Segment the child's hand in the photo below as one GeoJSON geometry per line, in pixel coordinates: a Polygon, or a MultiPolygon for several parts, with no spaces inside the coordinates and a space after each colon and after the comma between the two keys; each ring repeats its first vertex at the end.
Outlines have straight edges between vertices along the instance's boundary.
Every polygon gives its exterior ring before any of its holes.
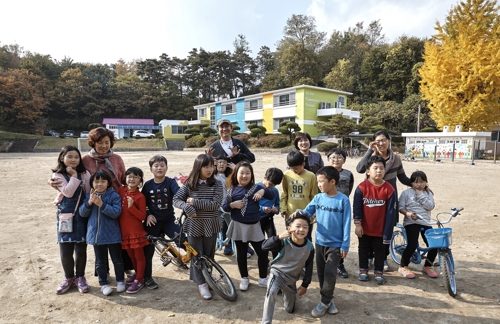
{"type": "Polygon", "coordinates": [[[271,208],[271,212],[274,214],[277,214],[278,213],[278,209],[274,206],[271,208]]]}
{"type": "Polygon", "coordinates": [[[253,199],[255,201],[259,201],[261,199],[265,192],[262,188],[261,190],[260,190],[256,193],[254,194],[253,199]]]}
{"type": "Polygon", "coordinates": [[[76,170],[71,167],[66,167],[66,170],[67,174],[71,176],[72,177],[76,177],[77,175],[77,174],[76,170]]]}
{"type": "Polygon", "coordinates": [[[241,200],[236,200],[238,201],[234,201],[230,203],[230,207],[234,209],[240,209],[244,207],[244,202],[241,200]]]}
{"type": "Polygon", "coordinates": [[[304,286],[300,286],[297,290],[297,296],[300,297],[306,293],[307,292],[307,288],[303,287],[304,286]]]}
{"type": "Polygon", "coordinates": [[[363,235],[363,229],[361,225],[362,224],[358,224],[359,225],[356,225],[355,229],[355,233],[360,239],[363,235]]]}
{"type": "Polygon", "coordinates": [[[410,216],[412,220],[418,220],[418,216],[416,212],[412,212],[410,216]]]}
{"type": "Polygon", "coordinates": [[[264,207],[264,213],[268,214],[272,212],[274,210],[268,207],[264,207]]]}
{"type": "MultiPolygon", "coordinates": [[[[89,202],[91,202],[96,205],[100,207],[101,207],[103,203],[101,197],[94,193],[93,192],[90,196],[89,202]]],[[[90,203],[89,204],[90,206],[90,203]]]]}
{"type": "Polygon", "coordinates": [[[231,162],[227,164],[228,168],[231,168],[229,169],[234,170],[235,166],[235,164],[231,162]]]}
{"type": "Polygon", "coordinates": [[[295,231],[291,231],[285,230],[285,231],[280,234],[279,234],[278,238],[281,240],[282,240],[291,236],[291,234],[295,231]]]}
{"type": "Polygon", "coordinates": [[[186,203],[192,206],[193,206],[194,202],[194,198],[189,197],[188,199],[187,197],[186,203]]]}
{"type": "Polygon", "coordinates": [[[131,208],[133,206],[134,202],[133,198],[129,196],[127,196],[128,208],[131,208]]]}
{"type": "Polygon", "coordinates": [[[281,214],[281,215],[283,218],[287,218],[287,214],[289,214],[285,211],[284,210],[281,214]]]}
{"type": "Polygon", "coordinates": [[[340,250],[340,256],[345,259],[347,256],[348,252],[346,251],[340,250]]]}
{"type": "Polygon", "coordinates": [[[150,227],[155,225],[157,222],[157,221],[154,215],[148,215],[146,221],[146,225],[150,227]]]}

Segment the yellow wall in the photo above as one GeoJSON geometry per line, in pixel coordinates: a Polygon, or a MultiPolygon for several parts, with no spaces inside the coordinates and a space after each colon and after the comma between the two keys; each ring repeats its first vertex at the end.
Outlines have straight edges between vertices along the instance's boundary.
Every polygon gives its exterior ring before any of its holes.
{"type": "Polygon", "coordinates": [[[267,132],[265,133],[269,134],[272,134],[273,130],[273,105],[274,101],[273,94],[267,94],[263,96],[263,123],[262,125],[266,128],[267,132]]]}

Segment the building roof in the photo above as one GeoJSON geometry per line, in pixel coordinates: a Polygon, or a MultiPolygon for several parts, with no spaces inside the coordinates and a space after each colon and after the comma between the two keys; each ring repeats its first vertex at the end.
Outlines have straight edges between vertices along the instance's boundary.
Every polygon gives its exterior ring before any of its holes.
{"type": "Polygon", "coordinates": [[[432,138],[436,137],[441,138],[449,138],[472,137],[487,137],[491,136],[491,132],[420,132],[418,133],[402,133],[401,137],[410,137],[415,138],[413,137],[428,138],[432,138]]]}
{"type": "Polygon", "coordinates": [[[154,119],[140,119],[120,118],[103,118],[103,124],[124,125],[154,125],[154,119]]]}

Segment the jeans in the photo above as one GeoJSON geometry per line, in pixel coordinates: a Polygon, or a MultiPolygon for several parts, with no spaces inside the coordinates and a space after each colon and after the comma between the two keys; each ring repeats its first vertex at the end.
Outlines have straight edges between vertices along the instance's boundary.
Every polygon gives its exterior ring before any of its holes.
{"type": "Polygon", "coordinates": [[[383,273],[385,254],[386,245],[383,244],[383,237],[377,237],[364,235],[358,239],[359,244],[358,246],[359,262],[359,266],[360,270],[368,270],[368,260],[370,251],[372,250],[374,254],[374,267],[375,273],[383,273]]]}
{"type": "MultiPolygon", "coordinates": [[[[428,243],[424,233],[427,229],[431,229],[433,227],[424,225],[414,224],[410,224],[405,227],[407,239],[407,246],[402,256],[401,261],[401,266],[404,267],[409,265],[411,257],[417,248],[419,235],[420,233],[427,247],[428,243]]],[[[427,254],[427,258],[425,262],[426,267],[432,266],[435,259],[437,255],[437,249],[431,249],[427,254]]]]}
{"type": "Polygon", "coordinates": [[[337,268],[341,258],[340,252],[340,248],[336,247],[327,247],[315,244],[316,256],[316,264],[318,279],[320,287],[321,302],[326,305],[330,305],[329,304],[333,298],[336,281],[337,268]]]}
{"type": "Polygon", "coordinates": [[[83,242],[77,243],[65,242],[67,243],[59,243],[61,261],[63,268],[64,273],[66,278],[81,277],[85,275],[85,271],[87,259],[87,244],[83,242]]]}
{"type": "Polygon", "coordinates": [[[115,274],[117,282],[124,282],[124,267],[122,257],[122,252],[121,243],[112,244],[94,245],[94,249],[96,262],[96,269],[98,276],[99,284],[102,286],[108,284],[107,279],[108,268],[107,270],[108,251],[114,266],[115,274]]]}

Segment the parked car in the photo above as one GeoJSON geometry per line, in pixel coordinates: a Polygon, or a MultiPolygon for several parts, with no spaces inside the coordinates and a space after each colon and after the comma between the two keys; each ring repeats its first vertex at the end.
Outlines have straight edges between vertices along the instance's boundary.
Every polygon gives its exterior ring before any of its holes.
{"type": "Polygon", "coordinates": [[[89,132],[90,131],[82,131],[80,134],[80,138],[88,138],[89,132]]]}
{"type": "Polygon", "coordinates": [[[63,135],[66,137],[74,137],[75,135],[75,131],[73,130],[66,130],[63,135]]]}
{"type": "Polygon", "coordinates": [[[154,134],[144,130],[137,130],[133,132],[132,137],[138,137],[145,138],[154,137],[154,134]]]}
{"type": "Polygon", "coordinates": [[[54,130],[46,130],[44,133],[44,135],[48,136],[57,137],[61,134],[60,133],[54,130]]]}

